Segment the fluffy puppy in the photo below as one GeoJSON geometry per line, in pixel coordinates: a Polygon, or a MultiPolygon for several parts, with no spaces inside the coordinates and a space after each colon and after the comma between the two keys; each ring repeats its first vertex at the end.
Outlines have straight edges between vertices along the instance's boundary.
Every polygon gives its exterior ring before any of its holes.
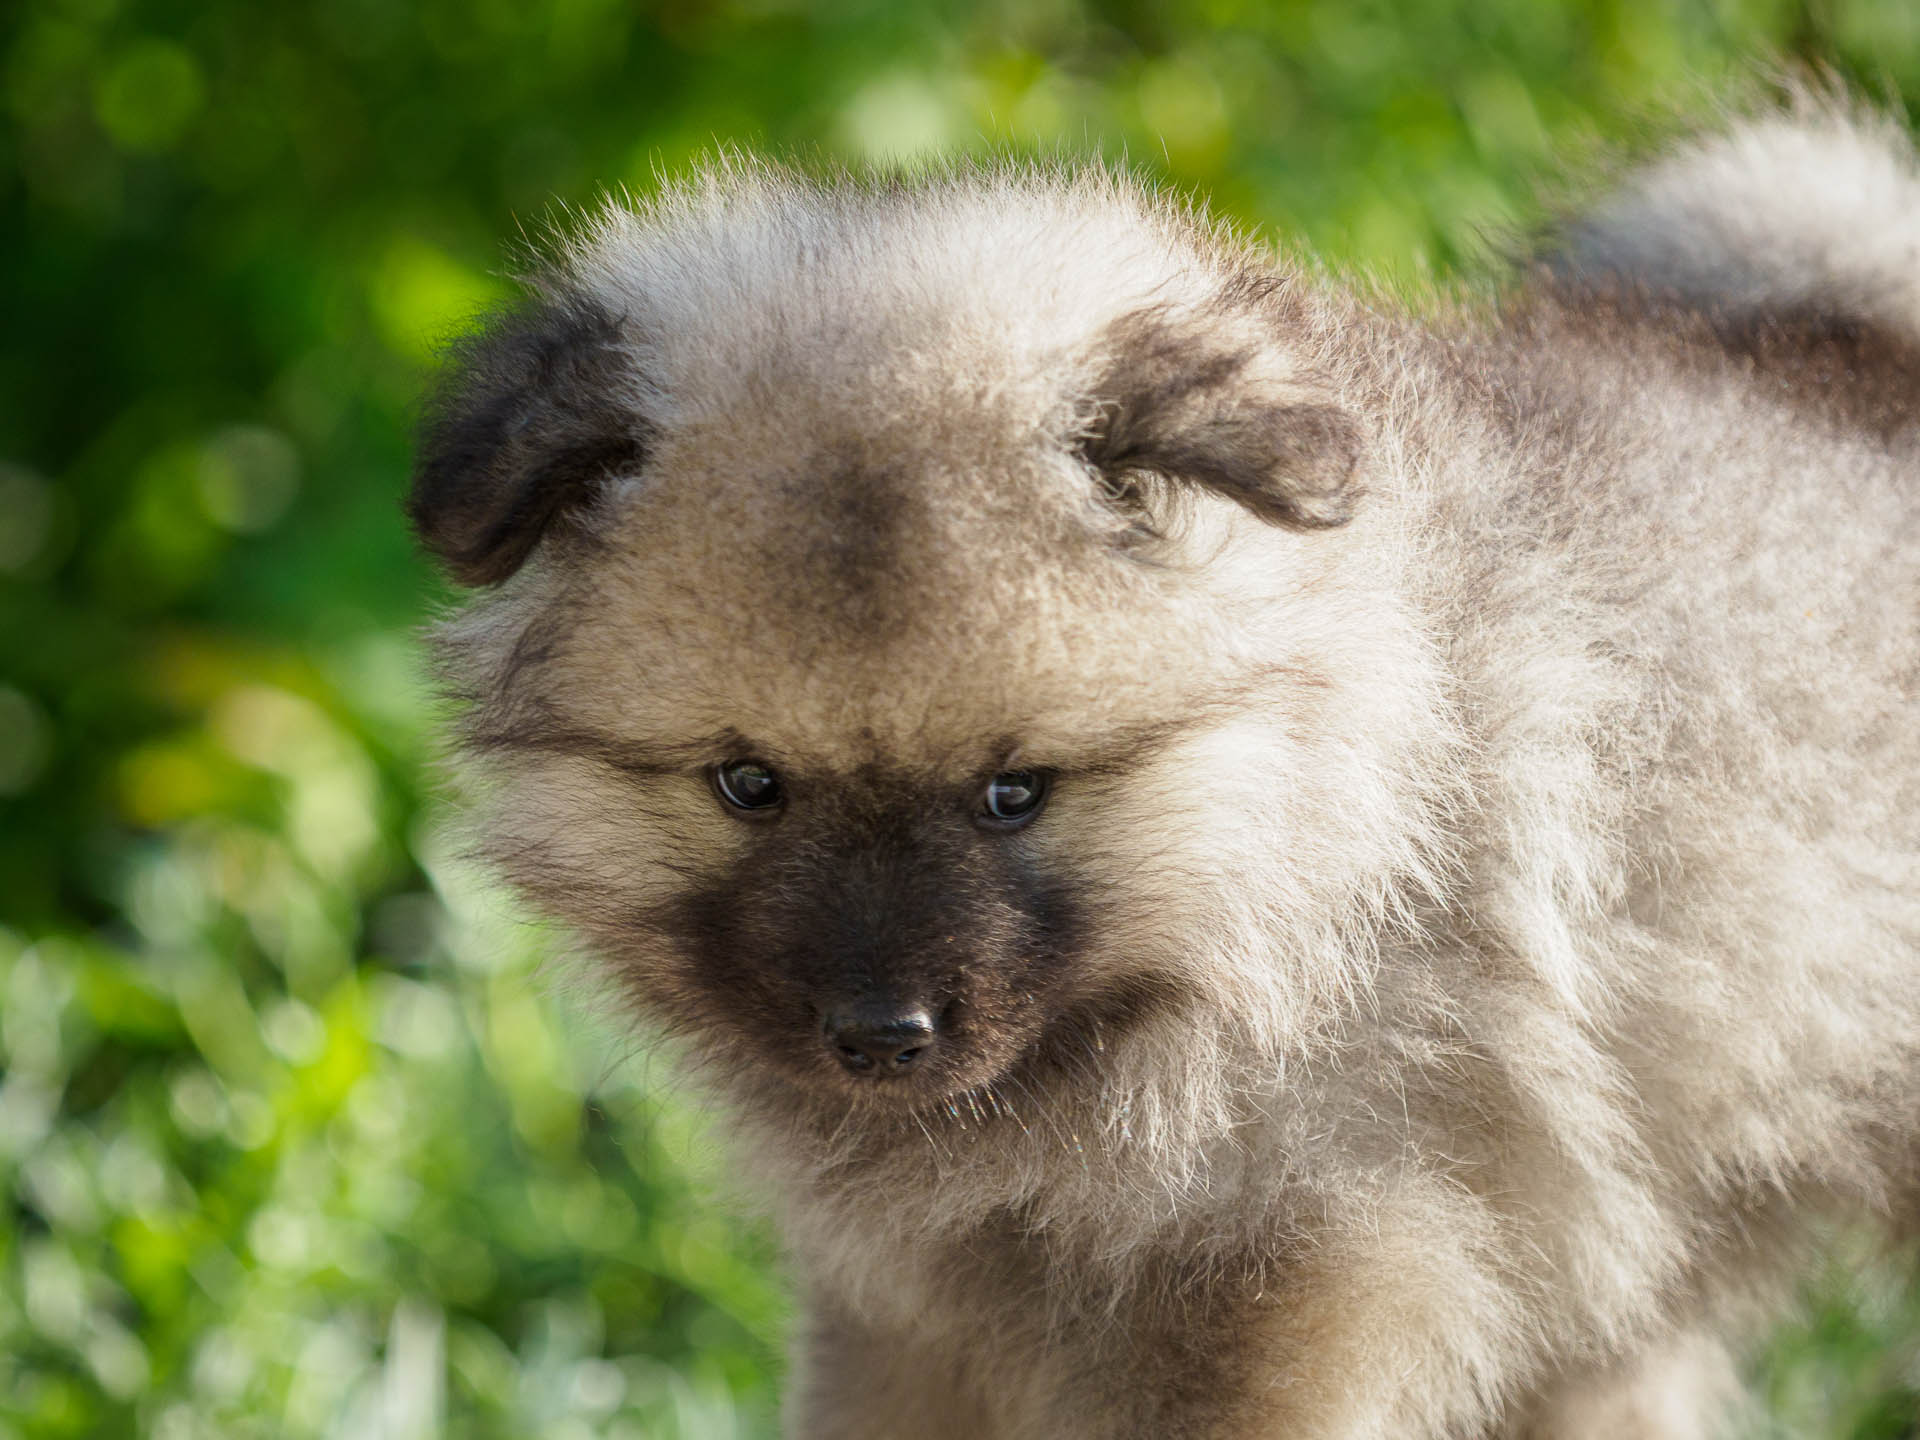
{"type": "Polygon", "coordinates": [[[1818,1220],[1841,1211],[1914,1219],[1920,1031],[1920,181],[1909,142],[1890,124],[1811,102],[1675,153],[1595,210],[1491,312],[1408,318],[1284,266],[1133,181],[1098,169],[960,168],[910,181],[815,181],[773,166],[728,163],[639,208],[610,207],[455,359],[425,436],[410,512],[425,545],[477,594],[438,634],[486,845],[508,881],[578,931],[643,1016],[682,1035],[787,1243],[804,1303],[787,1424],[795,1437],[1691,1440],[1711,1434],[1734,1387],[1725,1340],[1775,1302],[1818,1220]]]}

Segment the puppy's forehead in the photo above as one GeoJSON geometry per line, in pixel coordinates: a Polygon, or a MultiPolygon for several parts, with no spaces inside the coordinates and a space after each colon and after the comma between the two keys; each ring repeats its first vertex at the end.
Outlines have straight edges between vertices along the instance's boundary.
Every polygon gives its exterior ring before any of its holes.
{"type": "Polygon", "coordinates": [[[1040,505],[995,504],[992,493],[1022,468],[1029,493],[1055,457],[972,451],[961,474],[947,458],[907,452],[853,454],[837,446],[771,458],[743,436],[663,456],[658,490],[636,496],[606,536],[569,646],[598,688],[572,687],[578,703],[622,706],[606,723],[662,733],[676,726],[732,733],[842,769],[880,758],[973,769],[986,761],[980,747],[1006,749],[1100,725],[1106,713],[1140,709],[1140,691],[1173,679],[1146,639],[1162,632],[1170,602],[1152,576],[1069,516],[1040,505]]]}
{"type": "Polygon", "coordinates": [[[973,765],[973,750],[1088,725],[1174,677],[1146,651],[1144,615],[1165,605],[1157,586],[1088,524],[1093,481],[1072,450],[1116,320],[1140,310],[1203,303],[1192,251],[1174,223],[1117,188],[1089,207],[1084,193],[1012,204],[989,188],[957,188],[943,200],[896,206],[885,195],[781,191],[781,204],[721,202],[610,218],[577,265],[630,337],[637,398],[656,435],[644,473],[620,491],[574,644],[592,673],[631,672],[597,699],[578,687],[575,704],[597,705],[616,695],[640,725],[703,724],[857,763],[860,749],[973,765]]]}

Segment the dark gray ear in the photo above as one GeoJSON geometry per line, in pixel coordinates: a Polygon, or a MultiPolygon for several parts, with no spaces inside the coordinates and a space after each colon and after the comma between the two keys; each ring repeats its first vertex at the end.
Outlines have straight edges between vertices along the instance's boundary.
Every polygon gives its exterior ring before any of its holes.
{"type": "Polygon", "coordinates": [[[1157,432],[1149,427],[1135,442],[1104,462],[1103,469],[1149,469],[1168,476],[1193,481],[1239,503],[1266,521],[1298,528],[1331,528],[1350,520],[1358,488],[1354,483],[1363,445],[1357,421],[1343,409],[1317,404],[1262,406],[1250,403],[1157,432]]]}
{"type": "Polygon", "coordinates": [[[1249,377],[1254,356],[1220,349],[1208,336],[1182,334],[1154,320],[1135,319],[1116,329],[1115,366],[1105,387],[1104,414],[1084,443],[1086,456],[1117,489],[1125,489],[1127,472],[1144,470],[1202,485],[1239,503],[1266,521],[1298,528],[1328,528],[1348,522],[1359,495],[1358,476],[1365,447],[1362,426],[1350,412],[1331,404],[1275,400],[1271,388],[1249,377]]]}
{"type": "Polygon", "coordinates": [[[645,450],[646,426],[622,397],[630,387],[629,361],[620,348],[619,320],[597,303],[577,295],[547,297],[499,316],[480,333],[454,347],[448,372],[422,428],[420,448],[407,510],[421,542],[465,585],[490,585],[515,573],[557,515],[590,499],[604,478],[637,467],[645,450]]]}

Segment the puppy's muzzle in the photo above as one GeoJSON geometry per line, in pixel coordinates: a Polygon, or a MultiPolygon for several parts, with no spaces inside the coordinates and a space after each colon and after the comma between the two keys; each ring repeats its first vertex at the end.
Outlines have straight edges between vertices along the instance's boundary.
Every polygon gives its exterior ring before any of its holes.
{"type": "Polygon", "coordinates": [[[923,1063],[938,1041],[935,1019],[924,1008],[868,1003],[831,1012],[824,1021],[823,1032],[827,1047],[849,1074],[878,1079],[905,1074],[923,1063]]]}

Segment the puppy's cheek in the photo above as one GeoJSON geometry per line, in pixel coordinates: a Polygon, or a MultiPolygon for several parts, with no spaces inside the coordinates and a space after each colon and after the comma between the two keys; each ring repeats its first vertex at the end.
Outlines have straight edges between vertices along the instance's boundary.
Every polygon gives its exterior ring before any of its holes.
{"type": "Polygon", "coordinates": [[[738,857],[740,840],[696,777],[627,776],[597,761],[565,755],[530,755],[494,762],[481,775],[485,852],[506,877],[544,913],[581,928],[604,950],[632,940],[649,918],[684,892],[692,876],[724,874],[738,857]]]}
{"type": "Polygon", "coordinates": [[[1269,1044],[1304,1031],[1365,980],[1350,969],[1354,952],[1343,940],[1343,917],[1358,924],[1392,870],[1393,854],[1375,835],[1377,802],[1361,787],[1331,788],[1313,769],[1329,760],[1302,750],[1284,720],[1263,719],[1196,730],[1127,776],[1086,782],[1051,822],[1049,861],[1076,875],[1084,921],[1056,1006],[1065,1013],[1160,996],[1258,1031],[1269,1044]]]}

